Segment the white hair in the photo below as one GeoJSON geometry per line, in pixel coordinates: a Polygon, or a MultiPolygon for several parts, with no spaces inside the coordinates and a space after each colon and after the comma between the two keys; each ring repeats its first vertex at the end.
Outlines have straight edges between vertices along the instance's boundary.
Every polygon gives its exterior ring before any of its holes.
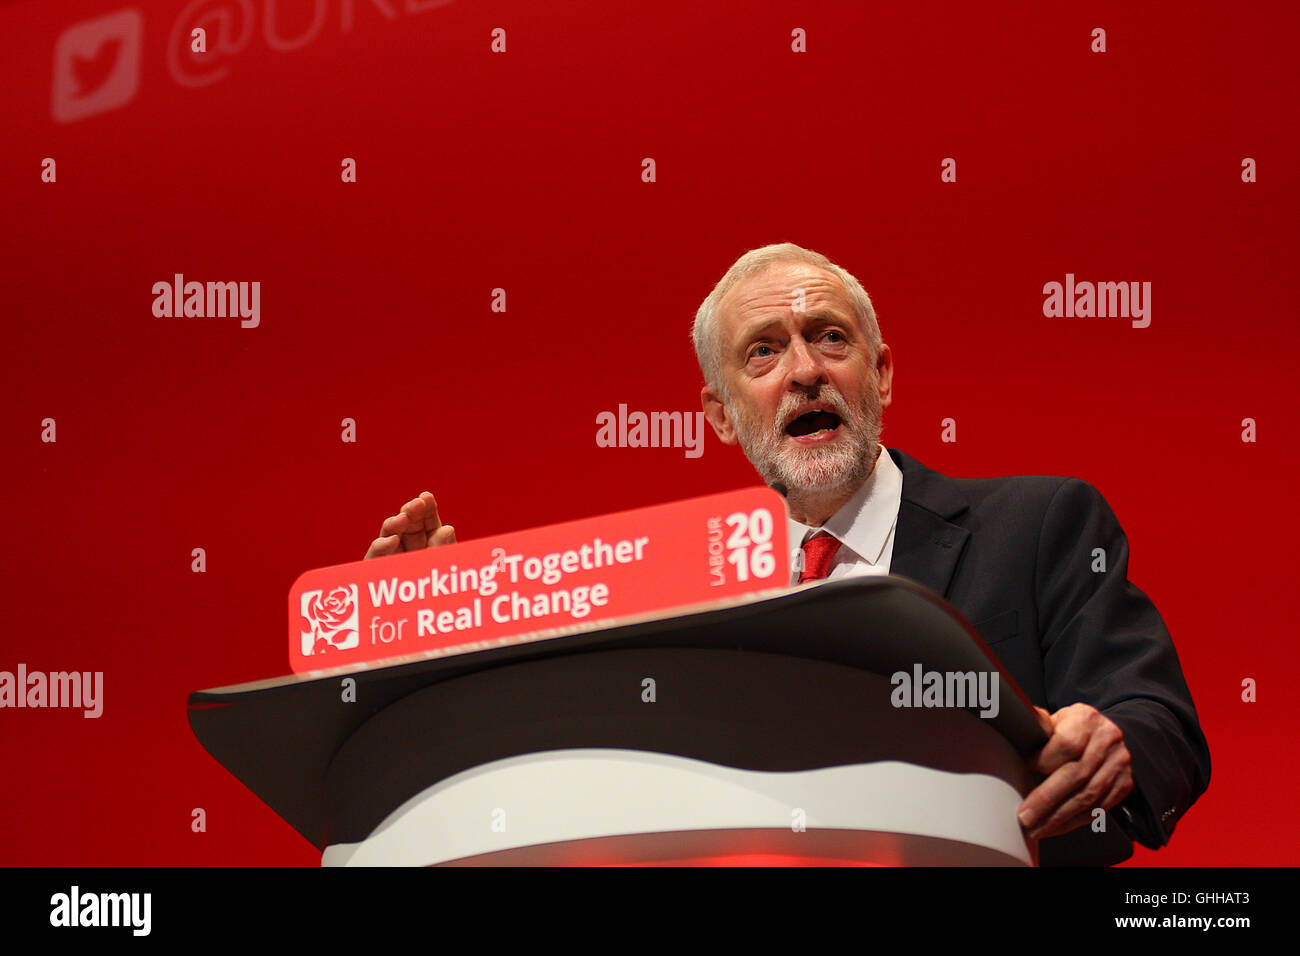
{"type": "Polygon", "coordinates": [[[881,348],[882,340],[871,300],[858,280],[851,274],[821,254],[789,242],[769,245],[748,251],[732,265],[698,309],[692,331],[692,339],[701,371],[707,384],[726,396],[725,380],[721,374],[721,345],[717,323],[719,305],[724,296],[741,280],[763,272],[779,263],[797,262],[809,264],[827,271],[840,279],[849,294],[860,329],[867,340],[870,351],[869,358],[873,366],[881,348]]]}

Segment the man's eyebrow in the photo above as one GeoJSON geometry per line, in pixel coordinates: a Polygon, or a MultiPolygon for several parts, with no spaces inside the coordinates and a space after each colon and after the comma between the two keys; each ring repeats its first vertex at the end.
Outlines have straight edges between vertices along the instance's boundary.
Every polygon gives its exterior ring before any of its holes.
{"type": "Polygon", "coordinates": [[[782,319],[771,319],[766,322],[743,331],[740,337],[740,342],[746,342],[751,341],[773,327],[781,325],[782,319]]]}

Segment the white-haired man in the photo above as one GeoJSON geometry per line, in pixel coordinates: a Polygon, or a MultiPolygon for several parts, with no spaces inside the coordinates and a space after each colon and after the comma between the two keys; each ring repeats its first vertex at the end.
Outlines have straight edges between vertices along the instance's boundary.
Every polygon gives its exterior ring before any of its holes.
{"type": "Polygon", "coordinates": [[[736,260],[697,312],[692,336],[705,381],[701,394],[706,416],[722,443],[739,444],[764,481],[785,491],[794,559],[793,582],[864,574],[900,573],[931,587],[964,613],[1052,725],[1052,735],[1033,765],[1046,778],[1025,798],[1018,815],[1031,837],[1048,839],[1092,822],[1094,809],[1115,810],[1129,834],[1152,848],[1166,843],[1177,820],[1208,785],[1210,756],[1172,642],[1154,606],[1126,577],[1128,546],[1118,522],[1098,491],[1076,478],[951,479],[879,443],[883,411],[892,401],[893,362],[866,291],[852,275],[819,254],[788,243],[755,249],[736,260]],[[1111,563],[1106,574],[1092,573],[1092,553],[1103,547],[1111,563]]]}

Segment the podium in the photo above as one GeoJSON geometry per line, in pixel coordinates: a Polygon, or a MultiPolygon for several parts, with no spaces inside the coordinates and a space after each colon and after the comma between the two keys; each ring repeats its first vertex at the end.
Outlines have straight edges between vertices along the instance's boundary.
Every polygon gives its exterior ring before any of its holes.
{"type": "MultiPolygon", "coordinates": [[[[1035,711],[968,623],[944,599],[909,579],[890,576],[841,579],[546,639],[322,676],[298,675],[193,693],[188,708],[191,728],[210,753],[318,849],[324,865],[817,864],[1035,866],[1040,848],[1022,833],[1014,812],[1034,784],[1025,762],[1047,739],[1035,711]],[[901,692],[893,674],[983,674],[997,686],[996,715],[973,700],[966,706],[918,706],[901,692]]],[[[1042,844],[1070,843],[1053,863],[1109,863],[1132,852],[1122,833],[1090,834],[1086,829],[1042,844]]]]}

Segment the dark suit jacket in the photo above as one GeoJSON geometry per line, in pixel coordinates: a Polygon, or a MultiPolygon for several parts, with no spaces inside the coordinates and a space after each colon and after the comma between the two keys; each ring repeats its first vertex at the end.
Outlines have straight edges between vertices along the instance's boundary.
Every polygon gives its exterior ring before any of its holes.
{"type": "MultiPolygon", "coordinates": [[[[1130,754],[1135,790],[1111,815],[1132,838],[1152,849],[1167,843],[1179,819],[1206,788],[1210,777],[1210,757],[1171,637],[1153,603],[1127,579],[1128,543],[1116,516],[1096,488],[1077,478],[1033,476],[968,479],[946,477],[896,449],[887,449],[904,476],[890,570],[935,590],[956,607],[970,622],[1030,699],[1050,712],[1078,701],[1093,705],[1120,727],[1130,754]],[[1105,572],[1094,572],[1094,548],[1105,551],[1105,572]]],[[[1046,859],[1052,840],[1044,840],[1039,848],[1046,859]]]]}

